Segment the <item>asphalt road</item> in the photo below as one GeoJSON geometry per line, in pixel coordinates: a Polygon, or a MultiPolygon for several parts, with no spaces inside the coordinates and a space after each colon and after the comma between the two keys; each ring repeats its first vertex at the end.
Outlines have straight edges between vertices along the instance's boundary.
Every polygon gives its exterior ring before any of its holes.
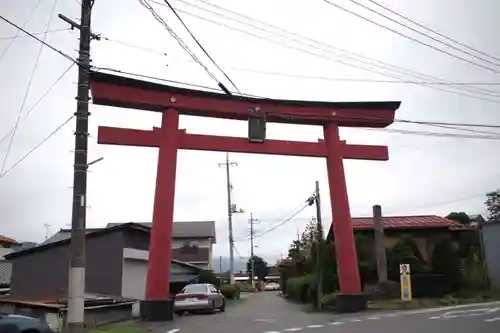
{"type": "Polygon", "coordinates": [[[500,302],[480,304],[471,306],[398,312],[367,312],[356,314],[346,315],[323,313],[306,313],[301,310],[299,305],[293,304],[280,297],[274,292],[263,292],[251,296],[241,304],[228,307],[225,313],[219,313],[212,315],[190,315],[177,318],[174,322],[155,327],[153,332],[164,333],[284,333],[290,332],[319,333],[333,332],[346,333],[398,333],[402,331],[406,333],[440,333],[444,332],[463,333],[500,333],[500,302]]]}

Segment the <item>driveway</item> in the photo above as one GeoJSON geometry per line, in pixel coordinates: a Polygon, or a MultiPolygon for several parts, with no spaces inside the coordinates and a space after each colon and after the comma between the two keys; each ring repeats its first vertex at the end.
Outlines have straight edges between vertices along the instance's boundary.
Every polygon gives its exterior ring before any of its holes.
{"type": "Polygon", "coordinates": [[[398,312],[368,312],[345,315],[329,313],[304,313],[299,305],[290,303],[273,292],[264,292],[251,295],[243,302],[227,308],[226,313],[217,313],[213,315],[191,315],[177,318],[174,322],[155,327],[154,332],[163,333],[274,333],[300,332],[323,333],[335,331],[341,333],[376,333],[380,332],[399,333],[402,329],[406,333],[439,333],[443,332],[464,333],[500,333],[500,302],[448,308],[419,310],[398,312]]]}

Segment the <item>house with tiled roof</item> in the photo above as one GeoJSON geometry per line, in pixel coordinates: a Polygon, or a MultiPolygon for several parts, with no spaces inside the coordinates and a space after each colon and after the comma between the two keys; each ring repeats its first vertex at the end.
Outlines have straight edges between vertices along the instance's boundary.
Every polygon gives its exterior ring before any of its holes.
{"type": "MultiPolygon", "coordinates": [[[[413,216],[386,216],[382,217],[384,229],[384,244],[385,248],[390,248],[398,242],[403,237],[411,237],[413,241],[418,248],[424,260],[430,260],[434,249],[435,241],[441,236],[446,234],[455,235],[459,232],[465,231],[469,231],[470,229],[452,220],[435,215],[415,215],[413,216]]],[[[356,217],[352,219],[352,226],[354,233],[360,233],[368,236],[368,241],[373,243],[374,227],[374,221],[373,217],[356,217]]],[[[331,240],[332,234],[332,228],[330,227],[327,238],[331,240]]]]}
{"type": "MultiPolygon", "coordinates": [[[[173,259],[177,260],[206,269],[210,269],[213,250],[213,245],[216,241],[215,221],[190,221],[188,222],[174,222],[173,226],[172,249],[172,255],[173,259]]],[[[43,244],[47,244],[69,238],[71,231],[70,229],[62,229],[46,240],[43,244]]],[[[148,229],[151,228],[151,223],[145,222],[130,222],[143,226],[148,229]]],[[[108,223],[105,228],[114,227],[126,223],[108,223]]],[[[87,228],[87,233],[95,232],[103,228],[87,228]]]]}
{"type": "MultiPolygon", "coordinates": [[[[149,246],[150,228],[136,223],[125,223],[106,228],[88,229],[86,236],[86,296],[90,298],[96,295],[108,296],[120,299],[144,299],[149,255],[149,246]]],[[[10,289],[10,297],[16,300],[45,301],[53,301],[66,298],[69,274],[70,238],[59,237],[35,247],[19,251],[14,251],[4,257],[12,264],[12,272],[10,289]]],[[[171,292],[175,293],[188,283],[196,279],[202,270],[200,267],[173,259],[171,263],[171,292]]]]}

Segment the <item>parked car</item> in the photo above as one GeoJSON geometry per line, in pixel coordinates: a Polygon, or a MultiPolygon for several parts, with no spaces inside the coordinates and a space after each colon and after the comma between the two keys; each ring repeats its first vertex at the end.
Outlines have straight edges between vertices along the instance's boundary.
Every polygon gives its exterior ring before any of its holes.
{"type": "Polygon", "coordinates": [[[265,291],[275,291],[280,289],[280,287],[278,283],[272,282],[267,284],[266,284],[264,288],[265,291]]]}
{"type": "Polygon", "coordinates": [[[191,284],[184,287],[182,291],[175,296],[174,310],[176,314],[182,314],[188,312],[192,312],[207,311],[213,314],[217,309],[224,313],[226,304],[225,298],[219,290],[213,284],[204,284],[200,283],[198,284],[191,284]]]}
{"type": "Polygon", "coordinates": [[[0,312],[0,332],[5,333],[55,333],[44,320],[21,315],[9,314],[0,312]]]}

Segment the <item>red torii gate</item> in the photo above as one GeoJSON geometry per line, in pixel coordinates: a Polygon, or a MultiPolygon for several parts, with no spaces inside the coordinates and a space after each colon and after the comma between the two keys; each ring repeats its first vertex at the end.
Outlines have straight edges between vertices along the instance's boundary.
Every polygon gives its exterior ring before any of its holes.
{"type": "Polygon", "coordinates": [[[172,302],[169,298],[171,250],[177,156],[177,150],[182,149],[318,157],[326,158],[332,211],[334,233],[341,293],[340,302],[346,311],[356,311],[367,305],[362,293],[355,247],[343,164],[343,159],[377,160],[388,161],[388,150],[386,146],[355,145],[347,144],[339,139],[339,126],[382,128],[393,124],[395,112],[400,107],[400,102],[311,102],[240,97],[168,86],[104,73],[91,72],[90,81],[94,104],[161,112],[162,116],[161,127],[148,130],[108,127],[98,127],[98,143],[159,148],[156,185],[150,244],[145,301],[141,302],[141,316],[146,320],[172,320],[172,302]],[[180,114],[187,115],[240,120],[247,120],[255,112],[265,114],[266,122],[318,125],[323,127],[324,139],[317,142],[308,142],[269,140],[259,143],[251,142],[245,138],[192,134],[178,128],[180,114]]]}

